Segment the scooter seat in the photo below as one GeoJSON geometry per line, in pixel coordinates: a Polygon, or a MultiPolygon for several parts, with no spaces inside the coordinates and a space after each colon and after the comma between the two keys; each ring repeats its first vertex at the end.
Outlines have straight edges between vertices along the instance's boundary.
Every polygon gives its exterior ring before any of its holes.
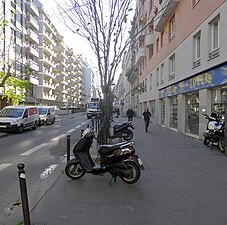
{"type": "Polygon", "coordinates": [[[127,125],[128,122],[124,122],[123,124],[117,124],[112,127],[116,130],[117,129],[119,129],[127,125]]]}
{"type": "Polygon", "coordinates": [[[98,151],[100,155],[106,156],[106,155],[110,154],[116,150],[120,148],[120,146],[122,146],[126,144],[127,143],[129,142],[120,142],[122,143],[118,143],[113,145],[104,145],[100,146],[99,151],[98,151]]]}

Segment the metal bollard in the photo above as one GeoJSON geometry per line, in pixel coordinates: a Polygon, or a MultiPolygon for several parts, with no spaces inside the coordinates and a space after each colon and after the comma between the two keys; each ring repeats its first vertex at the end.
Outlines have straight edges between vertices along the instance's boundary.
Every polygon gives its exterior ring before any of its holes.
{"type": "Polygon", "coordinates": [[[70,135],[67,135],[67,163],[70,159],[70,135]]]}
{"type": "Polygon", "coordinates": [[[25,170],[24,169],[25,165],[23,163],[19,163],[17,166],[17,167],[19,170],[19,180],[21,195],[22,205],[23,211],[24,225],[31,225],[30,221],[30,217],[28,201],[27,191],[26,184],[25,170]]]}

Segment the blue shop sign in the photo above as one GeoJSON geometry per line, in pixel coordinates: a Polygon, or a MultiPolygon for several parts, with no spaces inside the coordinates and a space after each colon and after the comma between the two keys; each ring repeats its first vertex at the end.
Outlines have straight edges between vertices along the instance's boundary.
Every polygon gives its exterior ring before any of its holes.
{"type": "Polygon", "coordinates": [[[218,86],[218,85],[227,84],[227,63],[222,66],[214,69],[198,75],[175,84],[167,87],[159,91],[159,98],[163,98],[169,96],[185,93],[202,89],[204,88],[208,88],[218,86]]]}

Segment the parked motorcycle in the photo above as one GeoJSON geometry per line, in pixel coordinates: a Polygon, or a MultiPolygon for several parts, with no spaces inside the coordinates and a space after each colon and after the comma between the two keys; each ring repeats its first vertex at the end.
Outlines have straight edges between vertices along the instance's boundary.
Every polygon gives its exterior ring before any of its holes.
{"type": "Polygon", "coordinates": [[[65,168],[65,172],[68,177],[72,179],[78,179],[82,177],[87,173],[90,173],[94,175],[102,175],[105,173],[110,173],[112,177],[110,182],[110,186],[112,181],[112,180],[116,181],[116,177],[120,177],[124,182],[128,184],[132,184],[138,181],[142,172],[140,171],[144,169],[142,162],[139,157],[136,153],[133,146],[133,142],[127,142],[119,143],[112,145],[101,145],[98,151],[99,155],[99,160],[94,161],[91,156],[89,151],[93,142],[94,136],[93,132],[91,128],[84,129],[84,131],[80,140],[74,145],[73,152],[76,157],[68,161],[65,168]]]}
{"type": "Polygon", "coordinates": [[[133,127],[135,126],[133,126],[131,121],[127,121],[129,122],[125,122],[121,124],[114,125],[113,128],[113,135],[110,136],[110,139],[114,139],[117,138],[122,139],[122,138],[126,141],[130,141],[133,137],[134,135],[132,130],[136,129],[133,127]]]}
{"type": "Polygon", "coordinates": [[[210,143],[212,144],[211,149],[212,149],[215,144],[219,149],[220,151],[224,153],[225,152],[224,139],[224,131],[225,125],[217,115],[216,113],[212,113],[210,116],[205,113],[205,110],[203,110],[202,113],[208,121],[207,126],[207,130],[203,133],[204,139],[204,144],[207,145],[210,143]]]}

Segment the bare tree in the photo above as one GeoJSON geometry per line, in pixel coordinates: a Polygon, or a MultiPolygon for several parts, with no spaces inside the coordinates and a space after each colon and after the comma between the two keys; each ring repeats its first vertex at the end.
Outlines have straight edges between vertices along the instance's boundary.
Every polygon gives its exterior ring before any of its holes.
{"type": "Polygon", "coordinates": [[[110,111],[110,106],[112,103],[111,86],[113,83],[118,67],[123,57],[125,51],[130,41],[129,37],[130,25],[128,19],[130,11],[133,11],[134,0],[65,0],[63,5],[62,1],[57,2],[61,17],[67,27],[74,33],[86,38],[95,54],[97,61],[97,66],[100,76],[101,88],[103,95],[103,115],[102,115],[104,122],[104,134],[107,134],[110,111]]]}

